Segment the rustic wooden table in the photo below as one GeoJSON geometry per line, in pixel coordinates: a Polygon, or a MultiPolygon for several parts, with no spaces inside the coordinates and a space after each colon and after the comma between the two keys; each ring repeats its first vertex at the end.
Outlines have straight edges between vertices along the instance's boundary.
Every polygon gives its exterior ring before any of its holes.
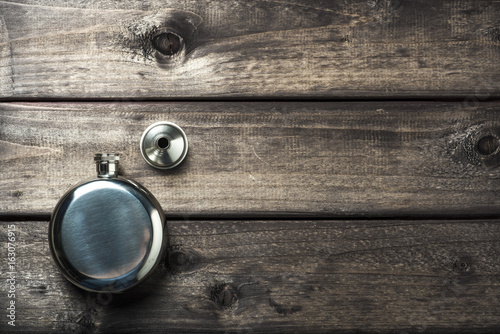
{"type": "Polygon", "coordinates": [[[404,333],[467,332],[500,332],[500,72],[500,2],[492,0],[427,0],[279,1],[235,0],[222,1],[136,0],[123,2],[81,0],[0,0],[0,232],[2,243],[0,305],[0,332],[45,333],[135,333],[381,332],[404,333]],[[160,201],[168,221],[169,244],[164,263],[146,283],[122,295],[98,294],[81,291],[63,278],[50,256],[47,238],[48,218],[57,201],[70,186],[94,174],[93,154],[106,151],[121,152],[122,174],[143,183],[160,201]],[[173,171],[158,171],[148,166],[139,154],[139,139],[145,128],[154,122],[167,120],[182,126],[191,142],[187,159],[173,171]]]}

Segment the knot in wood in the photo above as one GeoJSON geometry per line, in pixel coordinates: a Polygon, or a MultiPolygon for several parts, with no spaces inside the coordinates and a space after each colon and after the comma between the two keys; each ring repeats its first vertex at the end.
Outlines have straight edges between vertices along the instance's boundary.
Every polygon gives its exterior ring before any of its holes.
{"type": "Polygon", "coordinates": [[[484,155],[491,155],[498,151],[500,145],[500,141],[499,140],[496,136],[492,135],[486,135],[478,140],[478,142],[476,148],[479,154],[484,155]]]}
{"type": "Polygon", "coordinates": [[[219,306],[225,308],[229,308],[236,302],[237,298],[236,292],[230,284],[217,284],[211,287],[210,292],[210,299],[215,302],[219,306]]]}
{"type": "Polygon", "coordinates": [[[170,256],[170,261],[171,266],[177,267],[181,267],[185,265],[188,261],[188,258],[185,253],[184,253],[180,251],[175,251],[177,252],[173,252],[170,256]]]}
{"type": "Polygon", "coordinates": [[[183,48],[184,43],[182,38],[178,35],[172,32],[162,32],[155,34],[152,38],[152,45],[154,49],[160,53],[165,56],[172,57],[180,53],[183,48]]]}

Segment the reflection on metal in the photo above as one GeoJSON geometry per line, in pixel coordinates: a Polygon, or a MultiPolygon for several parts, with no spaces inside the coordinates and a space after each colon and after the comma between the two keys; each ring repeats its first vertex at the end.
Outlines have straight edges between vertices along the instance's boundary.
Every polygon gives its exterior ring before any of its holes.
{"type": "Polygon", "coordinates": [[[52,215],[49,230],[49,242],[54,259],[65,276],[73,283],[83,289],[100,292],[121,292],[134,286],[149,276],[160,262],[165,242],[163,212],[158,202],[145,188],[133,181],[117,176],[118,154],[104,154],[96,156],[98,177],[83,182],[71,189],[61,198],[52,215]]]}

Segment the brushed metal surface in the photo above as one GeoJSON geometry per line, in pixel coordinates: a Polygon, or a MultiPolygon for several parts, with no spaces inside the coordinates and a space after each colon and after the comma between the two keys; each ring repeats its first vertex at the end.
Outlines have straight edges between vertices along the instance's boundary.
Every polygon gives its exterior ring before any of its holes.
{"type": "Polygon", "coordinates": [[[50,245],[55,259],[65,276],[76,285],[87,290],[118,292],[130,288],[146,277],[158,264],[162,251],[164,240],[163,216],[159,205],[152,195],[141,186],[133,181],[119,177],[117,178],[100,178],[85,182],[69,191],[59,202],[52,216],[49,233],[50,245]]]}
{"type": "Polygon", "coordinates": [[[149,126],[144,132],[140,141],[140,148],[142,156],[149,165],[159,169],[170,169],[176,167],[183,161],[187,154],[188,150],[188,142],[187,137],[183,130],[176,124],[169,122],[158,122],[149,126]]]}

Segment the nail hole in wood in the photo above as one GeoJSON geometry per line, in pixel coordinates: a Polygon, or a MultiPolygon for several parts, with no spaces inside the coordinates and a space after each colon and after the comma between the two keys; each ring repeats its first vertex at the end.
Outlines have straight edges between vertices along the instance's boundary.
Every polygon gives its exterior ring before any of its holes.
{"type": "Polygon", "coordinates": [[[488,135],[486,136],[481,138],[478,142],[476,147],[479,154],[484,155],[490,155],[496,152],[500,146],[500,142],[498,138],[492,135],[488,135]]]}
{"type": "Polygon", "coordinates": [[[455,272],[463,275],[464,274],[468,274],[472,273],[471,260],[470,258],[460,258],[456,260],[453,265],[453,268],[455,272]]]}
{"type": "Polygon", "coordinates": [[[181,51],[183,42],[181,37],[171,32],[163,32],[153,37],[152,42],[153,47],[162,54],[166,56],[173,56],[177,54],[181,51]]]}

